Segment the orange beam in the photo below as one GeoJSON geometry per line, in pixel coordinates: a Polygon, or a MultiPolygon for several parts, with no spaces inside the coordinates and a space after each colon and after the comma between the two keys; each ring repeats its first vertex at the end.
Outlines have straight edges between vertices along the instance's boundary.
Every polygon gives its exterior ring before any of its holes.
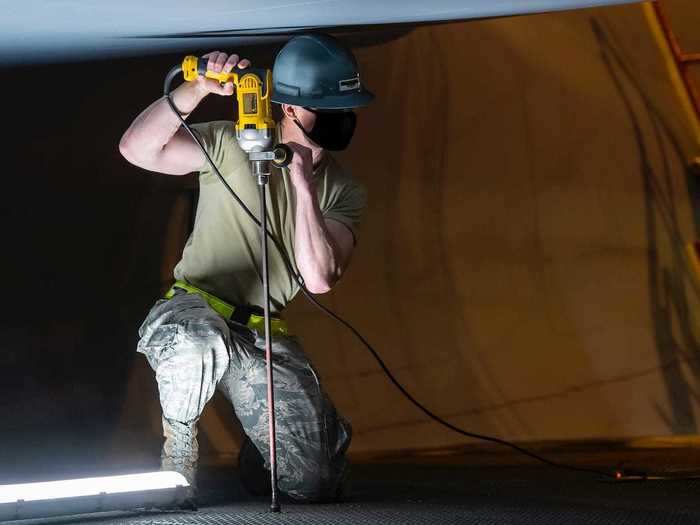
{"type": "Polygon", "coordinates": [[[688,71],[688,65],[695,62],[700,62],[700,53],[684,53],[673,31],[668,17],[664,11],[661,0],[657,0],[652,4],[660,25],[669,44],[686,89],[693,103],[697,115],[700,119],[700,94],[688,71]]]}
{"type": "Polygon", "coordinates": [[[653,4],[654,9],[660,24],[669,43],[674,56],[679,63],[683,54],[681,47],[676,37],[671,28],[671,25],[669,20],[661,5],[661,0],[656,0],[653,4]]]}
{"type": "Polygon", "coordinates": [[[689,54],[683,54],[679,57],[680,61],[685,62],[683,63],[694,62],[700,62],[700,53],[691,53],[689,54]]]}

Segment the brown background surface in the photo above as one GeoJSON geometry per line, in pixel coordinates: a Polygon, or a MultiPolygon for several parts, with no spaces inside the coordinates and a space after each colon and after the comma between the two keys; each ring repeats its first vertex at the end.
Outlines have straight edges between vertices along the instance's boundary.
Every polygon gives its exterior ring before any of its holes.
{"type": "MultiPolygon", "coordinates": [[[[521,441],[679,435],[695,435],[699,427],[698,283],[691,276],[683,245],[698,237],[697,180],[688,173],[686,161],[699,155],[697,136],[641,5],[622,7],[422,27],[403,37],[356,50],[365,83],[378,95],[375,104],[360,112],[357,139],[341,159],[369,189],[370,202],[353,265],[336,290],[322,300],[355,325],[372,342],[400,381],[432,410],[463,428],[521,441]]],[[[105,463],[124,466],[156,460],[159,446],[159,408],[153,374],[135,350],[137,325],[167,282],[187,232],[194,180],[153,175],[128,165],[117,153],[118,138],[136,114],[158,96],[163,75],[181,56],[5,71],[1,79],[11,102],[3,131],[9,145],[2,216],[5,224],[3,340],[0,410],[3,422],[0,462],[8,476],[23,477],[32,461],[42,473],[48,463],[86,470],[105,463]]],[[[287,314],[340,409],[355,425],[353,453],[451,445],[465,440],[425,419],[395,391],[366,351],[345,330],[298,297],[287,314]]],[[[202,417],[202,450],[205,455],[229,457],[241,438],[229,406],[218,395],[202,417]]],[[[207,100],[193,121],[231,116],[229,100],[207,100]]],[[[260,65],[271,65],[274,49],[244,50],[260,65]]],[[[682,7],[697,16],[693,2],[682,7]]]]}
{"type": "MultiPolygon", "coordinates": [[[[345,160],[370,187],[371,204],[354,267],[330,302],[360,326],[404,383],[431,408],[465,428],[523,440],[566,439],[697,433],[698,285],[691,280],[681,245],[697,236],[691,201],[696,183],[684,170],[697,145],[640,5],[425,28],[382,48],[359,53],[365,76],[381,102],[362,113],[359,137],[345,160]]],[[[352,416],[356,429],[354,450],[441,445],[462,439],[426,420],[400,397],[349,335],[319,317],[312,330],[301,328],[339,406],[352,416]]],[[[318,315],[300,301],[292,313],[295,321],[318,315]]]]}

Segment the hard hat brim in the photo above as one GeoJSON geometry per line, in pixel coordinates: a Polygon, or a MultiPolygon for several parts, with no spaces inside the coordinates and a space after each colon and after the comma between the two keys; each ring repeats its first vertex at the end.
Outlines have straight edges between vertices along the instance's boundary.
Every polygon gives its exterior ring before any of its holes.
{"type": "Polygon", "coordinates": [[[374,99],[374,94],[364,89],[362,91],[350,94],[331,96],[313,97],[295,96],[278,93],[274,93],[270,101],[280,104],[284,104],[321,109],[353,109],[366,106],[374,99]]]}

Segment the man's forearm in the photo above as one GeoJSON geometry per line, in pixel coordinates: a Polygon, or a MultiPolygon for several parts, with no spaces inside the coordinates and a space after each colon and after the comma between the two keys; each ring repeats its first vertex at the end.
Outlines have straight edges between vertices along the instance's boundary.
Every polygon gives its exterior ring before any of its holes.
{"type": "MultiPolygon", "coordinates": [[[[153,103],[140,114],[136,118],[125,132],[120,142],[120,150],[134,158],[151,158],[157,155],[168,143],[179,129],[181,123],[170,107],[164,96],[153,103]]],[[[196,108],[206,94],[198,91],[194,83],[186,82],[170,93],[174,104],[180,111],[184,118],[196,108]]]]}
{"type": "Polygon", "coordinates": [[[295,234],[295,255],[297,266],[306,284],[307,289],[313,293],[324,293],[330,290],[340,277],[339,250],[329,232],[322,215],[315,192],[310,186],[296,189],[295,234]]]}

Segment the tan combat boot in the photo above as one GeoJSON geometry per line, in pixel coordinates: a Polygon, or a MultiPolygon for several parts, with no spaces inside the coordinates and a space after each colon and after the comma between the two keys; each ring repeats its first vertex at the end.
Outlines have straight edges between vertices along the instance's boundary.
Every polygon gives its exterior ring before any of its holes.
{"type": "Polygon", "coordinates": [[[176,471],[184,476],[190,486],[186,492],[186,500],[183,506],[189,508],[196,508],[197,488],[197,467],[198,453],[197,430],[197,421],[186,424],[162,417],[164,441],[161,456],[161,471],[176,471]]]}

